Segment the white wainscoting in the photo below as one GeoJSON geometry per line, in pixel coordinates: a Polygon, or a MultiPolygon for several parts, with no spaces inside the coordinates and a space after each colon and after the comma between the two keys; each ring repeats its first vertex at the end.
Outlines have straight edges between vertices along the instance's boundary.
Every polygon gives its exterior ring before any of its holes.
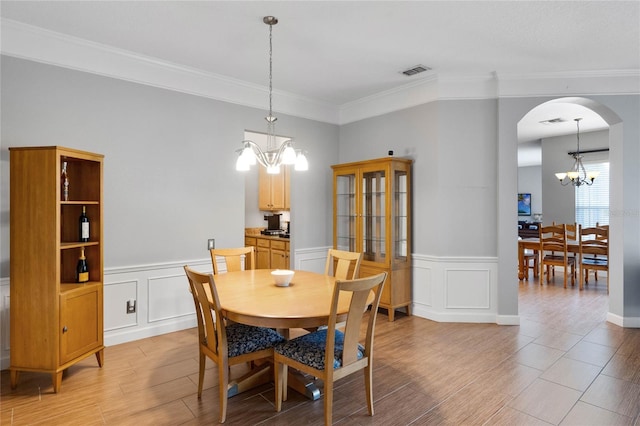
{"type": "MultiPolygon", "coordinates": [[[[196,260],[139,266],[105,269],[104,308],[105,346],[109,346],[197,326],[196,325],[193,302],[183,270],[184,263],[204,273],[212,271],[210,258],[196,260]],[[126,313],[127,300],[136,300],[136,312],[131,314],[126,313]]],[[[413,255],[412,312],[417,316],[440,322],[465,322],[506,323],[497,315],[497,259],[490,257],[436,257],[421,255],[413,255]]],[[[0,366],[3,370],[9,367],[9,278],[0,279],[0,356],[0,366]]],[[[293,268],[323,273],[328,247],[306,248],[295,252],[293,268]]],[[[517,324],[519,317],[509,318],[509,324],[517,324]]]]}
{"type": "Polygon", "coordinates": [[[413,311],[414,315],[441,322],[454,322],[497,323],[497,258],[489,257],[437,257],[418,255],[413,254],[413,281],[412,285],[413,295],[413,311]]]}
{"type": "Polygon", "coordinates": [[[105,346],[114,345],[196,326],[195,312],[192,297],[188,290],[188,285],[183,268],[185,264],[204,273],[212,273],[211,260],[207,259],[120,268],[105,269],[104,302],[105,346]],[[136,300],[136,313],[127,313],[126,308],[128,300],[136,300]]]}

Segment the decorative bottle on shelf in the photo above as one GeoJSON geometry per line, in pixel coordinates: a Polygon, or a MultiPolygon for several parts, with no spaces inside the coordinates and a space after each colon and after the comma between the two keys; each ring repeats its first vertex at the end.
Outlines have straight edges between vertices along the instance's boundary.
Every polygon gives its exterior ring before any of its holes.
{"type": "Polygon", "coordinates": [[[84,242],[88,242],[90,234],[89,229],[90,231],[90,223],[88,218],[86,214],[86,206],[83,206],[82,213],[79,218],[79,241],[84,242]]]}
{"type": "Polygon", "coordinates": [[[81,249],[81,254],[77,264],[76,273],[76,281],[79,283],[84,283],[89,281],[89,276],[88,267],[84,250],[84,246],[81,249]]]}
{"type": "Polygon", "coordinates": [[[67,172],[67,162],[63,162],[61,175],[62,197],[62,201],[69,201],[69,182],[67,172]]]}

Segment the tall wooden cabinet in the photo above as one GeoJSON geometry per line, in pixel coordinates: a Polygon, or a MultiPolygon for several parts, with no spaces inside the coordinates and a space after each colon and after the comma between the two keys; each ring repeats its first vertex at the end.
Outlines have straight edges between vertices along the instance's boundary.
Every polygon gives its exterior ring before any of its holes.
{"type": "Polygon", "coordinates": [[[364,253],[359,276],[370,276],[386,270],[388,277],[381,298],[380,306],[387,309],[389,320],[393,322],[396,308],[405,308],[407,315],[411,314],[411,201],[411,168],[412,160],[391,157],[373,160],[342,164],[332,166],[334,191],[333,210],[333,221],[334,225],[333,246],[337,249],[364,253]]]}
{"type": "Polygon", "coordinates": [[[9,148],[10,152],[10,359],[11,387],[16,388],[21,371],[41,372],[51,374],[55,393],[60,389],[63,370],[91,355],[96,355],[98,365],[102,367],[104,346],[103,330],[103,155],[60,147],[43,147],[9,148]],[[83,249],[88,264],[89,282],[76,284],[76,265],[83,249]],[[84,206],[90,222],[89,241],[80,242],[79,219],[84,206]],[[65,202],[61,182],[61,170],[66,161],[69,186],[69,198],[65,202]]]}

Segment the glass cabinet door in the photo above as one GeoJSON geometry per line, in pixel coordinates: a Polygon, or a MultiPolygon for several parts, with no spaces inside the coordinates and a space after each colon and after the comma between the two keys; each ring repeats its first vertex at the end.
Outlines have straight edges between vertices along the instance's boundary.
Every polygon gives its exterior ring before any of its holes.
{"type": "Polygon", "coordinates": [[[409,206],[408,185],[407,172],[403,170],[394,170],[394,195],[393,206],[394,228],[393,232],[394,256],[394,261],[406,262],[409,248],[408,232],[409,224],[409,206]]]}
{"type": "Polygon", "coordinates": [[[335,230],[336,241],[334,243],[337,249],[348,251],[357,251],[356,244],[357,209],[356,208],[356,176],[354,172],[353,174],[336,175],[336,186],[335,201],[336,205],[335,230]]]}
{"type": "Polygon", "coordinates": [[[363,260],[377,262],[385,262],[386,255],[385,238],[386,233],[385,194],[386,189],[385,174],[384,170],[362,172],[362,179],[362,244],[363,260]]]}

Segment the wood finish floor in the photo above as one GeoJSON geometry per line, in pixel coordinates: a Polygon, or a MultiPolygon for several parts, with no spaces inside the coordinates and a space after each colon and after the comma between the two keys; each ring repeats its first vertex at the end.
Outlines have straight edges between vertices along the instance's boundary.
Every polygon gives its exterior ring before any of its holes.
{"type": "MultiPolygon", "coordinates": [[[[385,314],[379,315],[376,332],[374,370],[375,417],[368,417],[362,376],[357,374],[337,382],[334,400],[334,423],[342,425],[424,425],[439,424],[462,425],[640,425],[640,329],[624,329],[605,322],[608,303],[605,280],[581,292],[574,288],[563,289],[560,273],[553,284],[541,286],[535,281],[514,282],[520,287],[520,326],[502,326],[487,324],[438,323],[416,317],[397,316],[396,322],[389,323],[385,314]]],[[[197,399],[198,354],[195,328],[106,348],[104,368],[99,369],[94,356],[66,370],[60,393],[54,395],[49,375],[23,373],[17,390],[10,390],[8,370],[1,373],[1,425],[200,425],[217,423],[217,375],[212,363],[208,363],[202,400],[197,399]]],[[[322,400],[310,401],[291,390],[281,413],[274,412],[274,385],[266,385],[230,399],[226,425],[323,425],[322,400]]]]}

